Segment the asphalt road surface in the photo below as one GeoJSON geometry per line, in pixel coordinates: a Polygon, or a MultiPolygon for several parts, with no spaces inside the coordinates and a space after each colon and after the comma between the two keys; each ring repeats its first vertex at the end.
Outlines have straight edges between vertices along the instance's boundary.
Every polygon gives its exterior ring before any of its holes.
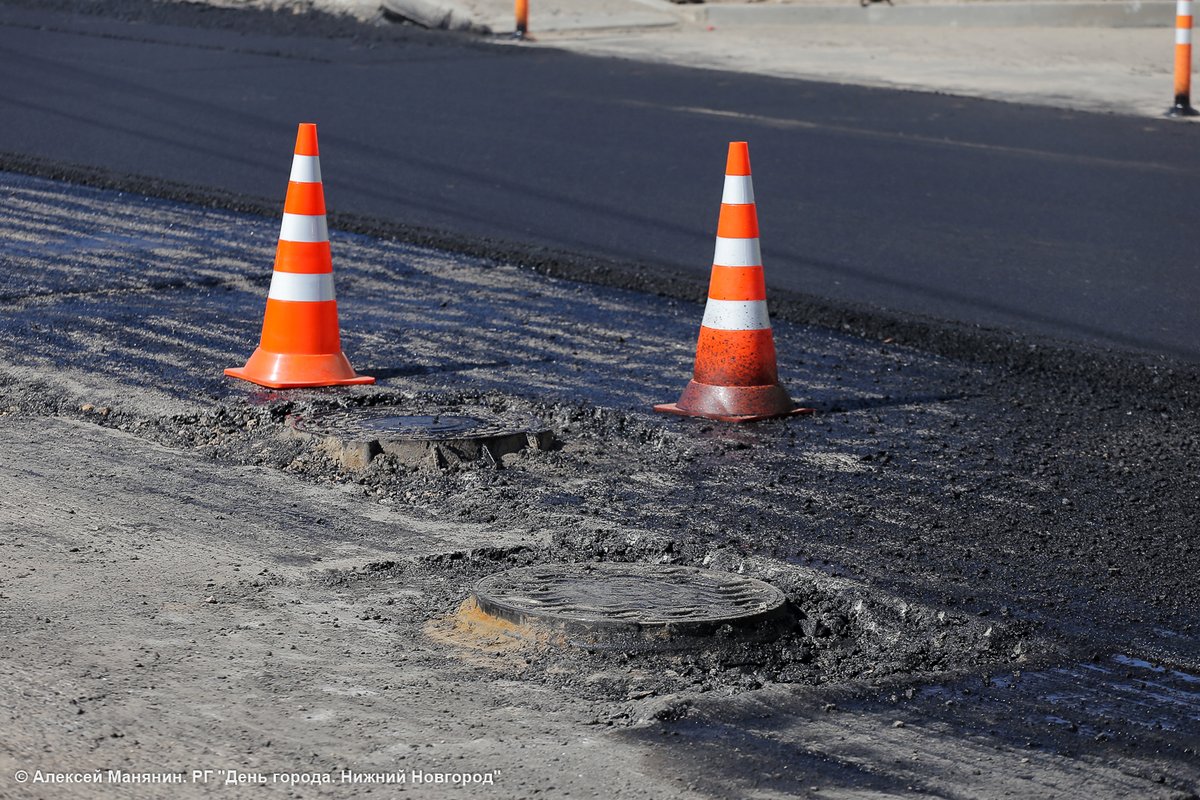
{"type": "MultiPolygon", "coordinates": [[[[21,770],[178,773],[207,768],[315,776],[419,770],[495,777],[476,797],[1079,797],[1195,800],[1200,783],[1197,501],[1200,478],[1195,367],[1071,350],[1073,371],[1013,340],[1001,345],[1028,358],[1022,370],[801,324],[782,312],[774,330],[783,382],[818,415],[733,429],[651,413],[686,382],[701,306],[647,293],[557,279],[485,256],[549,248],[644,266],[666,293],[677,269],[706,274],[726,139],[752,139],[769,265],[776,287],[1191,357],[1187,194],[1194,127],[662,68],[325,20],[317,38],[305,17],[119,3],[90,4],[91,16],[0,5],[0,151],[0,260],[0,641],[0,797],[162,797],[162,786],[26,785],[21,770]],[[563,648],[475,631],[462,605],[478,579],[510,568],[568,561],[691,565],[761,577],[785,592],[796,624],[760,647],[725,639],[668,657],[563,648]],[[337,229],[333,236],[344,349],[377,386],[273,393],[222,375],[247,357],[258,332],[296,123],[317,120],[330,207],[380,220],[379,230],[439,229],[451,251],[337,229]],[[359,458],[335,422],[366,415],[533,418],[555,444],[486,460],[359,458]],[[129,187],[125,192],[17,173],[21,170],[129,187]],[[247,197],[265,199],[266,215],[236,212],[247,197]]],[[[358,786],[305,788],[303,796],[356,797],[358,786]]],[[[261,786],[221,786],[228,797],[260,796],[261,786]]]]}
{"type": "Polygon", "coordinates": [[[689,372],[699,306],[367,236],[334,233],[342,340],[354,364],[378,385],[271,392],[221,374],[247,357],[258,332],[278,220],[0,172],[0,604],[0,799],[201,797],[262,798],[262,785],[22,785],[19,771],[183,774],[199,768],[328,777],[329,784],[295,790],[302,798],[367,796],[340,774],[469,773],[495,777],[492,787],[378,786],[370,797],[759,799],[1008,798],[1195,800],[1200,782],[1200,663],[1197,510],[1200,442],[1192,385],[1168,368],[1133,370],[1125,396],[1053,373],[1007,371],[781,320],[774,329],[785,384],[819,415],[732,427],[652,413],[653,402],[676,398],[689,372]],[[797,623],[774,641],[746,644],[722,634],[675,655],[584,650],[475,631],[459,608],[477,580],[511,568],[566,563],[680,564],[768,579],[791,601],[797,623]],[[540,420],[558,445],[440,467],[392,452],[356,461],[346,421],[372,414],[540,420]]]}
{"type": "Polygon", "coordinates": [[[678,270],[701,277],[708,272],[727,140],[750,140],[769,284],[779,289],[961,322],[1196,360],[1200,291],[1195,191],[1200,171],[1199,128],[1157,120],[1081,114],[955,98],[648,65],[462,39],[405,28],[381,32],[284,15],[141,7],[123,2],[85,4],[91,14],[70,13],[17,4],[1,6],[0,167],[30,157],[282,201],[296,122],[318,122],[330,209],[521,247],[543,247],[634,263],[667,280],[678,270]]]}

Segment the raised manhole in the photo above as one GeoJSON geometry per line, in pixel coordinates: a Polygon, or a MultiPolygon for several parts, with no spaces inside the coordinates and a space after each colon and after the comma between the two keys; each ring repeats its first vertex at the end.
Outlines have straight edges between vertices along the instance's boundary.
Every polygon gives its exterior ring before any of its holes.
{"type": "Polygon", "coordinates": [[[763,641],[775,638],[793,623],[782,591],[762,581],[730,573],[679,566],[612,563],[542,565],[511,570],[482,579],[460,613],[465,623],[518,638],[603,650],[671,650],[703,647],[717,640],[763,641]]]}
{"type": "Polygon", "coordinates": [[[514,413],[502,414],[476,407],[430,408],[425,403],[410,406],[384,405],[347,408],[294,414],[288,417],[287,424],[296,435],[320,439],[326,451],[352,469],[363,469],[376,456],[386,453],[409,465],[444,467],[457,463],[482,461],[496,466],[503,456],[528,448],[547,450],[555,440],[546,426],[533,418],[514,413]]]}

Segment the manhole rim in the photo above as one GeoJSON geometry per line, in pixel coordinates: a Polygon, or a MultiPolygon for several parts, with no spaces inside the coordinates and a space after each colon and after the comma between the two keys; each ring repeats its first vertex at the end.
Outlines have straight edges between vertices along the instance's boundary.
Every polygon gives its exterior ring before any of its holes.
{"type": "Polygon", "coordinates": [[[575,646],[591,649],[684,649],[704,646],[724,634],[741,641],[762,641],[776,638],[794,623],[794,614],[786,595],[777,587],[759,579],[726,571],[679,565],[661,565],[636,562],[564,562],[511,569],[486,576],[476,583],[468,598],[484,615],[525,630],[521,638],[538,639],[539,633],[548,634],[575,646]],[[636,620],[609,618],[580,618],[522,606],[488,595],[488,590],[497,582],[516,573],[557,568],[602,572],[608,570],[616,572],[630,567],[702,576],[708,579],[726,578],[764,592],[768,597],[763,608],[748,612],[721,614],[696,618],[636,620]]]}
{"type": "Polygon", "coordinates": [[[499,412],[471,403],[417,404],[413,406],[402,403],[383,403],[367,406],[304,409],[285,415],[280,436],[314,442],[329,456],[353,471],[365,470],[378,455],[388,455],[406,467],[440,469],[479,462],[499,469],[503,457],[526,450],[545,451],[553,448],[558,441],[551,427],[533,413],[522,411],[499,412]],[[389,419],[440,420],[468,420],[479,424],[464,428],[433,430],[416,426],[407,430],[399,426],[392,429],[370,423],[389,419]]]}
{"type": "Polygon", "coordinates": [[[435,444],[447,442],[486,441],[522,435],[541,435],[549,430],[549,425],[531,416],[504,415],[472,407],[431,413],[429,408],[403,409],[398,406],[373,406],[360,408],[302,412],[288,415],[285,421],[285,426],[302,434],[321,437],[331,437],[349,441],[407,442],[435,444]],[[418,428],[393,430],[369,424],[380,420],[405,418],[415,419],[438,418],[470,420],[476,423],[473,427],[442,431],[418,428]]]}

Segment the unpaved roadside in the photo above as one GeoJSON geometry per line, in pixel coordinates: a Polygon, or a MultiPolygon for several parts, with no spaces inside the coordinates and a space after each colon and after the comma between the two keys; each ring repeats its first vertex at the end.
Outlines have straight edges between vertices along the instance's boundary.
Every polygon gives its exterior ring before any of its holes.
{"type": "MultiPolygon", "coordinates": [[[[618,738],[599,746],[595,704],[583,700],[564,703],[521,683],[487,680],[488,667],[453,658],[424,641],[421,624],[440,604],[421,586],[393,586],[366,599],[318,580],[323,568],[506,542],[475,525],[446,526],[397,514],[373,514],[339,487],[316,488],[263,468],[235,469],[164,450],[122,433],[53,420],[35,422],[8,417],[0,429],[10,468],[3,473],[5,530],[4,629],[11,646],[0,670],[6,702],[0,792],[3,797],[95,797],[104,787],[16,786],[11,777],[18,770],[189,773],[194,769],[233,769],[249,773],[380,772],[499,773],[497,786],[470,795],[510,797],[555,785],[566,794],[604,785],[617,794],[686,797],[690,793],[642,774],[618,738]],[[44,448],[45,439],[70,440],[71,448],[44,448]]],[[[189,784],[171,796],[242,793],[215,779],[211,785],[189,784]]],[[[164,797],[163,786],[107,787],[111,796],[164,797]]],[[[317,790],[318,795],[349,796],[353,786],[317,790]]],[[[536,543],[534,535],[510,540],[536,543]]]]}
{"type": "Polygon", "coordinates": [[[949,94],[1047,106],[1069,110],[1159,116],[1171,105],[1173,86],[1173,32],[1169,29],[1036,27],[989,28],[849,25],[743,25],[724,27],[688,25],[676,30],[647,29],[616,34],[546,34],[543,43],[585,53],[737,72],[949,94]]]}

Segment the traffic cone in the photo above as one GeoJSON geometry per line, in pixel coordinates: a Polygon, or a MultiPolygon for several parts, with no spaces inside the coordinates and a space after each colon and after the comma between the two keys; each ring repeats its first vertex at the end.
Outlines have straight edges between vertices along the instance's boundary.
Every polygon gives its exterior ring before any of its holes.
{"type": "Polygon", "coordinates": [[[734,422],[746,422],[802,413],[812,413],[813,409],[797,408],[778,380],[775,348],[767,309],[764,278],[747,143],[731,141],[728,152],[726,174],[707,304],[699,335],[693,377],[677,403],[656,405],[655,411],[734,422]]]}
{"type": "Polygon", "coordinates": [[[358,376],[341,350],[339,327],[315,124],[302,123],[299,127],[270,288],[268,294],[260,343],[243,368],[224,369],[226,375],[271,388],[294,388],[374,383],[374,377],[358,376]]]}

